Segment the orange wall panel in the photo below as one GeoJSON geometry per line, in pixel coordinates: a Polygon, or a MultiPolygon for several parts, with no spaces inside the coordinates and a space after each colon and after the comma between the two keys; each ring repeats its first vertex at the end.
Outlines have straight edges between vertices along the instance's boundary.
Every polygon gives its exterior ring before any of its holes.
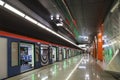
{"type": "Polygon", "coordinates": [[[103,61],[103,48],[102,47],[103,43],[102,38],[102,33],[98,33],[97,37],[98,35],[98,39],[97,52],[97,56],[98,60],[103,61]]]}

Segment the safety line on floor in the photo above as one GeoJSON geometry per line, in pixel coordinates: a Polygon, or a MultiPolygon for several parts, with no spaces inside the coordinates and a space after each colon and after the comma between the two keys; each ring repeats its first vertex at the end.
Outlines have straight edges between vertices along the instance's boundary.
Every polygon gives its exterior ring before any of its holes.
{"type": "Polygon", "coordinates": [[[71,72],[65,80],[69,80],[72,75],[78,67],[80,63],[81,63],[84,58],[83,56],[79,62],[71,72]]]}

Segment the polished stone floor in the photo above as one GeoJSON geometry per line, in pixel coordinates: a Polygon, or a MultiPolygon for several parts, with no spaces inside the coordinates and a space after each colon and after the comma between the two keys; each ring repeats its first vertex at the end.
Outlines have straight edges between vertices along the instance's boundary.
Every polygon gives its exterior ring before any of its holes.
{"type": "Polygon", "coordinates": [[[63,61],[54,63],[54,64],[43,67],[39,69],[33,70],[22,74],[14,77],[12,77],[6,80],[115,80],[111,75],[103,71],[99,66],[94,60],[91,56],[87,55],[79,55],[81,56],[72,57],[74,58],[67,59],[63,61]]]}

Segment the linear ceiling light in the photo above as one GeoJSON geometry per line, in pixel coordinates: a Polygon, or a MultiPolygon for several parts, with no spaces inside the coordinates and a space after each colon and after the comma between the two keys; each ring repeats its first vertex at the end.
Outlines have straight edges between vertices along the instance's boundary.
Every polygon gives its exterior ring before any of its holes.
{"type": "Polygon", "coordinates": [[[38,23],[37,25],[42,28],[48,31],[61,38],[74,45],[78,47],[76,44],[69,40],[65,38],[59,34],[48,28],[43,25],[44,24],[38,23]]]}
{"type": "Polygon", "coordinates": [[[82,69],[86,69],[86,66],[79,66],[78,68],[82,69]]]}
{"type": "Polygon", "coordinates": [[[118,42],[116,41],[103,45],[103,48],[113,45],[118,42]]]}
{"type": "Polygon", "coordinates": [[[39,23],[38,22],[32,18],[26,15],[25,18],[26,19],[31,22],[35,24],[39,23]]]}
{"type": "Polygon", "coordinates": [[[110,11],[112,14],[116,8],[117,8],[119,4],[119,0],[118,0],[116,4],[114,5],[110,11]]]}
{"type": "Polygon", "coordinates": [[[63,26],[63,22],[59,23],[55,24],[58,26],[63,26]]]}
{"type": "Polygon", "coordinates": [[[34,19],[26,15],[26,14],[25,14],[20,11],[14,8],[15,8],[10,5],[0,0],[0,5],[4,5],[5,8],[13,12],[20,16],[25,18],[25,19],[52,33],[53,34],[72,44],[75,46],[78,47],[75,43],[63,37],[64,37],[54,31],[46,27],[46,26],[36,21],[36,20],[33,19],[34,19]],[[4,4],[5,4],[5,5],[4,4]]]}
{"type": "Polygon", "coordinates": [[[1,0],[0,1],[0,5],[2,6],[6,3],[4,2],[1,0]]]}
{"type": "Polygon", "coordinates": [[[26,16],[25,15],[25,14],[18,10],[6,3],[4,6],[4,7],[13,12],[17,14],[22,17],[26,16]]]}

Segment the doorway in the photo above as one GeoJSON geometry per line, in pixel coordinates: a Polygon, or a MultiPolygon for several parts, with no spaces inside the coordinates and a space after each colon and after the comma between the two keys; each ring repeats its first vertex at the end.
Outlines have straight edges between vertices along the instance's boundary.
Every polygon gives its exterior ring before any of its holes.
{"type": "Polygon", "coordinates": [[[67,49],[63,48],[63,56],[65,60],[66,56],[66,51],[65,50],[67,49]]]}
{"type": "Polygon", "coordinates": [[[62,61],[63,59],[63,52],[61,47],[59,47],[59,61],[62,61]]]}
{"type": "Polygon", "coordinates": [[[34,44],[26,43],[20,43],[20,62],[21,68],[21,72],[27,71],[34,68],[34,44]]]}
{"type": "Polygon", "coordinates": [[[57,55],[57,51],[56,47],[52,47],[52,59],[53,63],[56,62],[56,55],[57,57],[56,53],[57,55]]]}

